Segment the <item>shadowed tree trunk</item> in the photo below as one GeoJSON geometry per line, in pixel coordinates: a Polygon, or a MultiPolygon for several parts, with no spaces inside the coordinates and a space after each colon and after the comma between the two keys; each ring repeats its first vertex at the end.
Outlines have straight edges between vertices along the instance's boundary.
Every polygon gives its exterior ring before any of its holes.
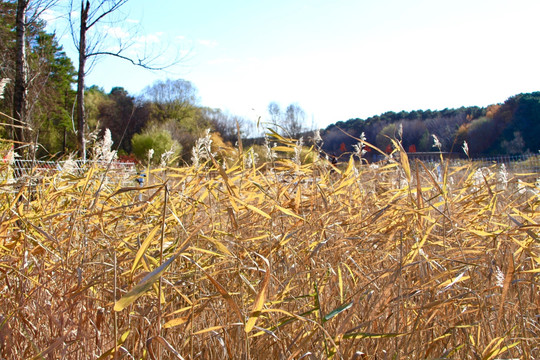
{"type": "Polygon", "coordinates": [[[87,57],[86,45],[86,36],[88,28],[88,15],[90,6],[90,2],[87,0],[86,5],[83,0],[81,2],[81,10],[79,48],[79,64],[78,71],[77,94],[77,139],[79,152],[79,156],[86,160],[85,125],[86,123],[85,118],[84,98],[85,84],[85,69],[87,57]]]}
{"type": "MultiPolygon", "coordinates": [[[[16,23],[16,44],[15,75],[13,101],[13,118],[20,122],[14,125],[24,125],[28,123],[26,118],[27,112],[27,92],[28,72],[26,58],[26,15],[28,8],[29,0],[19,0],[17,4],[16,23]]],[[[20,127],[13,127],[14,133],[13,139],[20,142],[25,142],[24,129],[20,127]]]]}
{"type": "Polygon", "coordinates": [[[31,79],[27,56],[27,37],[30,25],[35,24],[43,12],[55,5],[58,0],[18,0],[17,3],[15,19],[15,67],[12,114],[14,125],[12,128],[13,134],[13,138],[20,145],[30,142],[29,124],[31,124],[30,113],[28,102],[28,95],[31,79]]]}

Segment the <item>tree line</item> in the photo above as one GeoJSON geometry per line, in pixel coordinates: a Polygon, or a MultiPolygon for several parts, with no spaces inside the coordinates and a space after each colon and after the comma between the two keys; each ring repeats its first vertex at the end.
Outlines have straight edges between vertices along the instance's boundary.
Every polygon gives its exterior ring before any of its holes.
{"type": "Polygon", "coordinates": [[[338,122],[329,126],[320,133],[324,141],[323,149],[332,155],[339,156],[344,153],[353,151],[353,146],[358,142],[355,138],[365,137],[366,141],[385,151],[391,151],[391,139],[400,139],[404,148],[410,152],[422,152],[439,151],[434,146],[433,134],[440,140],[442,152],[460,152],[464,142],[468,142],[469,156],[485,156],[490,155],[517,154],[540,151],[540,92],[513,95],[503,103],[482,107],[473,106],[454,109],[388,112],[365,119],[356,118],[338,122]]]}

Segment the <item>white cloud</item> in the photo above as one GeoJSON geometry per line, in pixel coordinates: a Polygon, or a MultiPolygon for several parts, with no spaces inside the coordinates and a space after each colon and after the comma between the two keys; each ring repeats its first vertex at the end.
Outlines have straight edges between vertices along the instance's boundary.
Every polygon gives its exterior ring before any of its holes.
{"type": "Polygon", "coordinates": [[[200,39],[199,41],[198,39],[198,43],[204,46],[206,46],[212,48],[218,45],[217,41],[211,40],[200,39]]]}
{"type": "Polygon", "coordinates": [[[215,65],[230,64],[237,63],[238,61],[237,59],[225,57],[226,58],[218,58],[207,61],[207,64],[211,65],[215,65]]]}
{"type": "Polygon", "coordinates": [[[49,26],[51,25],[59,19],[60,19],[61,15],[61,14],[51,9],[47,9],[41,14],[40,19],[44,20],[49,26]]]}
{"type": "Polygon", "coordinates": [[[107,34],[119,39],[125,39],[130,37],[130,34],[124,29],[120,27],[113,27],[106,25],[104,25],[104,29],[107,34]]]}
{"type": "Polygon", "coordinates": [[[157,32],[157,33],[145,35],[137,37],[136,42],[140,44],[146,44],[159,43],[163,34],[162,32],[157,32]]]}

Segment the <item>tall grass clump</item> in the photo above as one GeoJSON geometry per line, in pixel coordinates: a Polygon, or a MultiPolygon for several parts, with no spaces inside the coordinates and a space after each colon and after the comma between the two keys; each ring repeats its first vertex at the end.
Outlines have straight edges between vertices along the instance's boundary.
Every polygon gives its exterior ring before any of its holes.
{"type": "Polygon", "coordinates": [[[240,152],[232,166],[221,163],[202,145],[197,166],[151,170],[150,182],[143,187],[123,185],[104,169],[95,166],[82,175],[61,172],[37,183],[0,186],[0,357],[7,359],[40,358],[91,359],[322,359],[457,359],[540,358],[540,305],[539,190],[535,174],[504,174],[504,182],[498,166],[479,169],[472,163],[457,165],[443,161],[437,170],[397,152],[396,160],[368,165],[353,159],[336,167],[316,155],[308,165],[304,162],[295,142],[289,140],[269,149],[270,161],[257,164],[252,150],[250,162],[240,152]],[[286,152],[294,161],[280,155],[286,152]]]}

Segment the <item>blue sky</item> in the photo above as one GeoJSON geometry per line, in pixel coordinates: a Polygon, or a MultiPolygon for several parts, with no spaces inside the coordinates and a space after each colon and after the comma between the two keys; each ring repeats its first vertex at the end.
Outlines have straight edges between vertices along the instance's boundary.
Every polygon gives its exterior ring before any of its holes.
{"type": "MultiPolygon", "coordinates": [[[[152,72],[138,68],[116,59],[101,58],[87,77],[87,85],[97,84],[108,91],[115,86],[123,86],[134,96],[158,79],[179,78],[191,81],[198,88],[201,105],[220,108],[255,121],[259,115],[265,117],[268,103],[275,100],[284,108],[291,103],[297,103],[307,112],[309,125],[313,122],[319,127],[350,118],[365,118],[388,111],[440,109],[474,105],[483,106],[501,102],[518,93],[540,90],[540,20],[540,0],[400,0],[304,0],[242,1],[130,0],[123,10],[124,20],[107,24],[101,31],[135,41],[126,54],[131,55],[143,48],[152,48],[164,63],[179,53],[184,57],[180,63],[164,72],[152,72]]],[[[76,56],[68,36],[64,36],[61,42],[75,62],[76,56]]],[[[63,35],[62,22],[51,22],[51,28],[55,26],[58,34],[63,35]]]]}

